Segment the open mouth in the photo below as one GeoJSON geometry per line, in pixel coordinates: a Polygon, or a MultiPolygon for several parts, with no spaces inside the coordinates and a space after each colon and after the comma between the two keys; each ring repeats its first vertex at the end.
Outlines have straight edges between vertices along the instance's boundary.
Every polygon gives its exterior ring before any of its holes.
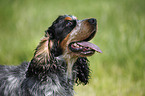
{"type": "Polygon", "coordinates": [[[95,30],[89,37],[81,41],[72,42],[69,44],[69,48],[72,52],[85,56],[89,56],[94,54],[95,52],[95,51],[99,53],[103,53],[102,52],[98,46],[92,43],[88,42],[90,40],[93,38],[96,32],[95,30]]]}

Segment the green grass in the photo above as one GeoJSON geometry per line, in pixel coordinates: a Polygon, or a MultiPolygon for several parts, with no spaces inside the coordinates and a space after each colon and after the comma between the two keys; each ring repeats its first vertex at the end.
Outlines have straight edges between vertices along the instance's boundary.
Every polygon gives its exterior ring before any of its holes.
{"type": "Polygon", "coordinates": [[[92,17],[97,18],[98,24],[98,32],[95,37],[92,41],[99,46],[102,50],[104,54],[96,54],[89,58],[91,71],[92,70],[90,83],[86,86],[75,86],[76,96],[145,96],[145,34],[145,5],[144,7],[145,1],[143,0],[70,0],[35,0],[0,0],[0,64],[4,64],[9,65],[13,64],[17,65],[24,61],[30,61],[33,55],[34,51],[40,40],[43,36],[45,31],[57,17],[58,15],[65,14],[71,14],[76,16],[81,19],[92,17]]]}

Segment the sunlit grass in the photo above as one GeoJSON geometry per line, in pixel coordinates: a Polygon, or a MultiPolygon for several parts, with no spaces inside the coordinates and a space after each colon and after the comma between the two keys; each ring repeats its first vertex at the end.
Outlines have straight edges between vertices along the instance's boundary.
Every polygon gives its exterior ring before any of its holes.
{"type": "Polygon", "coordinates": [[[92,17],[97,18],[98,24],[98,32],[95,37],[91,42],[93,42],[101,48],[103,52],[102,54],[96,54],[89,58],[90,62],[90,67],[92,71],[91,76],[90,83],[86,86],[78,85],[80,86],[75,86],[76,96],[145,96],[145,70],[144,72],[145,66],[145,42],[145,16],[144,9],[145,9],[143,0],[108,0],[71,0],[73,1],[65,0],[52,0],[54,1],[46,0],[42,1],[24,0],[26,1],[18,0],[1,0],[0,7],[0,64],[5,64],[9,65],[13,64],[17,65],[24,61],[30,61],[33,55],[35,49],[38,43],[43,36],[45,31],[57,17],[58,15],[65,14],[71,14],[76,16],[81,19],[92,17]]]}

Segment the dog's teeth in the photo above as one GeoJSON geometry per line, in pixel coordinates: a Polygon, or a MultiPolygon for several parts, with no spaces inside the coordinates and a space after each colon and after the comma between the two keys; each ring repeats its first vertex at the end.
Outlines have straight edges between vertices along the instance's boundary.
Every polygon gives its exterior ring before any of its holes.
{"type": "Polygon", "coordinates": [[[78,44],[74,43],[74,46],[77,47],[77,45],[78,44]]]}
{"type": "Polygon", "coordinates": [[[79,45],[76,45],[77,48],[79,48],[79,45]]]}

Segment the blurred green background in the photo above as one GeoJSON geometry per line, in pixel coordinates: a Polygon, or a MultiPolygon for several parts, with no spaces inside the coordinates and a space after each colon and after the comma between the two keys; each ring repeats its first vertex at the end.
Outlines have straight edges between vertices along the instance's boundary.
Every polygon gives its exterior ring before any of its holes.
{"type": "Polygon", "coordinates": [[[145,1],[143,0],[0,0],[0,64],[10,65],[12,64],[17,65],[24,61],[30,61],[33,55],[34,51],[40,40],[44,36],[44,32],[52,23],[59,15],[66,14],[76,15],[79,19],[83,19],[93,17],[97,19],[98,23],[98,32],[95,37],[91,42],[95,43],[102,49],[103,53],[101,54],[96,54],[90,57],[89,56],[91,70],[92,70],[90,83],[86,86],[78,85],[80,86],[75,86],[75,96],[145,96],[145,1]]]}

